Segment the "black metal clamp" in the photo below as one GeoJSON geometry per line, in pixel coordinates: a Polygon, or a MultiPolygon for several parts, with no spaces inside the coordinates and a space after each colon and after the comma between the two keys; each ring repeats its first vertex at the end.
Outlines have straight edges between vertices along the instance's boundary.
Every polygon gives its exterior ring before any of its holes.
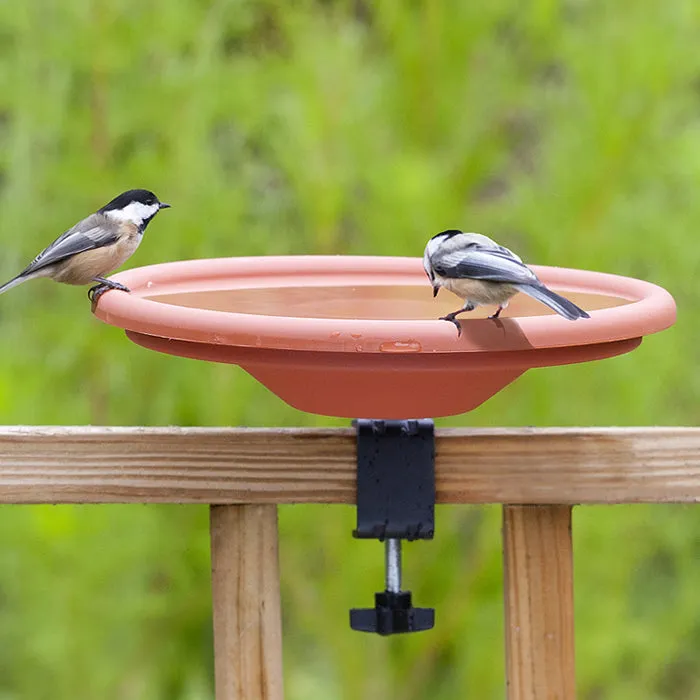
{"type": "Polygon", "coordinates": [[[401,591],[401,540],[432,539],[434,534],[435,481],[434,458],[434,425],[432,420],[373,420],[361,419],[354,422],[357,432],[357,527],[353,534],[355,538],[376,539],[385,542],[386,583],[384,592],[375,593],[375,607],[350,610],[350,625],[354,630],[387,635],[428,630],[434,626],[434,608],[413,608],[410,591],[401,591]]]}

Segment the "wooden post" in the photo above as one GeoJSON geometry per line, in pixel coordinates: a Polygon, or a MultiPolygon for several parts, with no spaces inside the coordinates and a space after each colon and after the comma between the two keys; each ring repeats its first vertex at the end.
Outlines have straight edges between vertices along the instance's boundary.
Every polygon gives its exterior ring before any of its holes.
{"type": "Polygon", "coordinates": [[[508,700],[574,700],[575,694],[573,587],[573,564],[571,530],[571,507],[560,505],[543,506],[525,505],[521,506],[505,506],[503,511],[505,623],[508,700]]]}
{"type": "Polygon", "coordinates": [[[210,508],[216,700],[283,700],[281,618],[278,549],[277,507],[273,505],[215,505],[210,508]]]}

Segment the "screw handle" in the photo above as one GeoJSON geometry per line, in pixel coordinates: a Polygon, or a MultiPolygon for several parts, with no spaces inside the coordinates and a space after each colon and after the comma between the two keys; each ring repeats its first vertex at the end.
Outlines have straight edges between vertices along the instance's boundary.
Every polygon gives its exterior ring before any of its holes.
{"type": "Polygon", "coordinates": [[[405,591],[395,592],[386,591],[375,594],[375,608],[350,609],[350,625],[353,630],[378,634],[385,636],[394,634],[424,631],[434,628],[435,612],[433,608],[413,608],[411,600],[411,591],[405,591]]]}

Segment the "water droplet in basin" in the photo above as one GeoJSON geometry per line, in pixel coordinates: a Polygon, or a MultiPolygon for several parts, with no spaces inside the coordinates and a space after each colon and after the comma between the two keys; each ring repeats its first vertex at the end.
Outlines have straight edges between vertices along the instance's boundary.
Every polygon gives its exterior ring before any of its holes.
{"type": "Polygon", "coordinates": [[[340,336],[341,334],[341,332],[339,331],[335,331],[330,334],[330,338],[336,338],[340,336]]]}
{"type": "Polygon", "coordinates": [[[412,340],[405,341],[394,341],[381,343],[379,347],[380,352],[393,353],[404,353],[419,352],[423,349],[421,345],[418,341],[412,340]]]}
{"type": "Polygon", "coordinates": [[[223,344],[224,342],[224,338],[218,334],[214,334],[212,337],[212,343],[217,344],[223,344]]]}
{"type": "Polygon", "coordinates": [[[358,344],[354,346],[354,350],[357,352],[362,352],[363,349],[361,345],[358,344]]]}
{"type": "Polygon", "coordinates": [[[152,288],[154,285],[153,281],[149,280],[146,284],[146,288],[152,288]]]}
{"type": "Polygon", "coordinates": [[[359,333],[352,333],[351,336],[354,339],[358,339],[362,337],[363,336],[359,333]]]}

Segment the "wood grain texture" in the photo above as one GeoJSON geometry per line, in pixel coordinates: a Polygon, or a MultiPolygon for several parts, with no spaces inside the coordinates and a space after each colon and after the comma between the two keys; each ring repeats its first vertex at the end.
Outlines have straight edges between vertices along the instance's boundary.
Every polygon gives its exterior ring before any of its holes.
{"type": "MultiPolygon", "coordinates": [[[[351,429],[269,429],[0,427],[0,503],[46,503],[161,502],[184,503],[353,503],[355,498],[355,434],[351,429]]],[[[565,503],[700,502],[700,428],[631,428],[547,429],[443,429],[436,431],[437,498],[439,503],[517,503],[528,504],[565,503]]]]}
{"type": "Polygon", "coordinates": [[[258,505],[242,506],[211,506],[212,583],[216,700],[283,700],[282,647],[278,550],[277,508],[273,505],[258,505]]]}
{"type": "Polygon", "coordinates": [[[546,506],[505,506],[503,524],[504,552],[507,694],[508,700],[575,700],[573,583],[573,563],[571,533],[571,507],[558,505],[546,506]]]}

